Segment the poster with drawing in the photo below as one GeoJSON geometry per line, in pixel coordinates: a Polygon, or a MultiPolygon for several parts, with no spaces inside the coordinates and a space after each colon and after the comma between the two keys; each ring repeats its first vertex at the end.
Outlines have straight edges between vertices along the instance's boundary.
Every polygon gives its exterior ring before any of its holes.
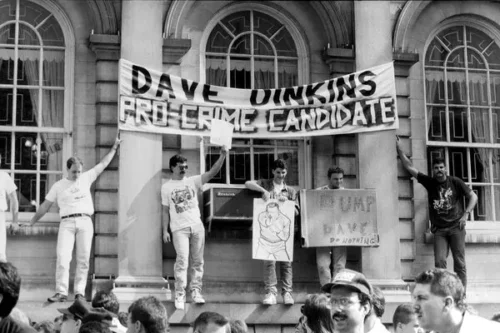
{"type": "Polygon", "coordinates": [[[284,201],[270,200],[266,201],[254,198],[253,220],[252,258],[260,260],[289,261],[293,261],[294,221],[295,205],[294,201],[284,201]]]}

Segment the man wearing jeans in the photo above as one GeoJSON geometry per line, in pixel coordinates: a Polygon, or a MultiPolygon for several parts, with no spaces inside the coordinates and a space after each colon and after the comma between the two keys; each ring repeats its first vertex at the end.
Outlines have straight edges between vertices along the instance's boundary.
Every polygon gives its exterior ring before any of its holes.
{"type": "Polygon", "coordinates": [[[414,167],[409,159],[402,150],[399,138],[396,139],[397,151],[400,158],[405,169],[425,187],[428,193],[428,206],[431,224],[431,231],[434,235],[434,255],[436,268],[446,268],[449,249],[451,249],[454,263],[454,270],[460,278],[465,289],[467,283],[465,255],[465,225],[468,218],[477,202],[477,196],[462,180],[456,177],[446,175],[446,170],[445,161],[441,158],[435,158],[432,162],[433,178],[421,173],[414,167]],[[464,198],[468,201],[464,210],[464,198]]]}
{"type": "MultiPolygon", "coordinates": [[[[316,258],[320,285],[322,286],[330,282],[333,276],[335,276],[340,270],[345,268],[347,255],[347,248],[344,246],[338,246],[334,247],[316,247],[316,258]],[[333,255],[333,275],[330,269],[331,260],[333,255]]],[[[332,190],[343,189],[343,184],[344,170],[341,168],[337,167],[328,169],[327,176],[330,184],[317,188],[317,190],[332,190]]]]}
{"type": "MultiPolygon", "coordinates": [[[[6,236],[5,213],[8,209],[7,202],[8,197],[10,204],[10,209],[12,212],[12,221],[11,228],[14,233],[18,228],[18,208],[17,187],[8,173],[4,171],[0,171],[0,261],[6,261],[6,236]]],[[[2,156],[0,154],[0,165],[2,156]]]]}
{"type": "Polygon", "coordinates": [[[72,157],[67,160],[67,177],[60,180],[55,183],[45,197],[45,201],[41,205],[31,220],[30,226],[32,226],[47,213],[53,203],[57,202],[61,219],[58,235],[57,244],[56,279],[56,294],[48,298],[48,302],[62,302],[67,300],[69,285],[69,270],[73,249],[76,242],[76,268],[74,284],[75,299],[85,300],[84,296],[89,266],[89,261],[94,231],[91,216],[95,213],[90,190],[91,185],[111,162],[121,141],[117,136],[112,148],[104,158],[93,168],[83,173],[83,162],[77,157],[72,157]]]}
{"type": "MultiPolygon", "coordinates": [[[[287,173],[287,167],[286,162],[282,159],[278,159],[273,162],[272,169],[273,178],[269,179],[263,179],[256,181],[248,181],[244,184],[248,189],[261,192],[263,200],[275,199],[282,201],[291,200],[295,202],[295,216],[299,214],[298,196],[295,189],[286,185],[284,180],[287,173]]],[[[272,305],[277,303],[276,297],[277,291],[276,261],[267,259],[264,263],[264,281],[266,294],[263,300],[263,304],[268,305],[272,305]]],[[[284,304],[289,305],[295,304],[291,294],[292,290],[292,262],[284,261],[280,261],[282,280],[282,293],[284,304]]]]}
{"type": "Polygon", "coordinates": [[[209,171],[201,175],[186,178],[186,171],[188,167],[186,158],[180,155],[173,156],[169,162],[169,167],[172,173],[172,178],[163,184],[161,191],[161,196],[163,208],[163,242],[170,242],[169,226],[172,233],[172,239],[177,255],[174,267],[175,281],[175,305],[177,309],[183,310],[186,298],[185,291],[187,284],[187,273],[189,260],[191,257],[191,276],[190,291],[194,303],[201,304],[206,302],[201,293],[203,276],[205,231],[201,218],[197,197],[202,185],[211,180],[219,171],[229,150],[224,146],[218,159],[209,171]]]}

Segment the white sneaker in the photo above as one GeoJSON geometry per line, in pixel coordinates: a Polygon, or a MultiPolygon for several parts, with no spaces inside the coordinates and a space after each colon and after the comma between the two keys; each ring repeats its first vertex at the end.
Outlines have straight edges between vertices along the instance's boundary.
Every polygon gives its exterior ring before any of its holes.
{"type": "Polygon", "coordinates": [[[285,292],[283,295],[283,301],[285,305],[292,305],[294,304],[294,300],[290,292],[285,292]]]}
{"type": "Polygon", "coordinates": [[[265,305],[273,305],[277,304],[276,295],[275,295],[272,293],[267,293],[264,298],[262,302],[265,305]]]}
{"type": "Polygon", "coordinates": [[[185,296],[183,295],[177,295],[175,298],[175,308],[179,310],[184,310],[185,306],[185,296]]]}
{"type": "Polygon", "coordinates": [[[198,289],[193,289],[191,293],[193,302],[196,304],[203,304],[205,303],[205,299],[203,297],[201,293],[198,289]]]}

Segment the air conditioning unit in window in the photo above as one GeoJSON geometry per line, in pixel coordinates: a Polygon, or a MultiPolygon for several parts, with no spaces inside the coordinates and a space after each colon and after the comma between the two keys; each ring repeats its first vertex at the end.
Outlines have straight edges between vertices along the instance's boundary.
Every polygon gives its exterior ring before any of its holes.
{"type": "Polygon", "coordinates": [[[253,211],[253,198],[261,198],[261,193],[247,189],[242,185],[226,185],[210,184],[211,187],[204,191],[204,212],[205,222],[209,223],[209,231],[213,223],[222,222],[220,223],[230,224],[236,228],[241,227],[251,227],[253,211]]]}

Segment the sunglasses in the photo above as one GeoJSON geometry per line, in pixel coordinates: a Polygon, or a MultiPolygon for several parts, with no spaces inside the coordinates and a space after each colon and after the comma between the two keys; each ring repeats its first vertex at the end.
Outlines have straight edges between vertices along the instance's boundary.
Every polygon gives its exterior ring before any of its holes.
{"type": "Polygon", "coordinates": [[[184,170],[188,169],[188,165],[178,165],[178,166],[180,170],[184,170]]]}

